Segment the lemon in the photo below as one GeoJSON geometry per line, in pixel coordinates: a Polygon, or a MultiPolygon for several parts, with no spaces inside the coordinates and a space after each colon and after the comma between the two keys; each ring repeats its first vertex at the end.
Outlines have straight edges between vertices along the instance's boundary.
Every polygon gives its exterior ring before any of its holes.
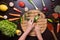
{"type": "Polygon", "coordinates": [[[21,30],[16,30],[16,33],[18,36],[21,35],[22,31],[21,33],[21,30]]]}
{"type": "Polygon", "coordinates": [[[7,5],[1,4],[0,7],[0,11],[7,11],[8,9],[7,5]]]}

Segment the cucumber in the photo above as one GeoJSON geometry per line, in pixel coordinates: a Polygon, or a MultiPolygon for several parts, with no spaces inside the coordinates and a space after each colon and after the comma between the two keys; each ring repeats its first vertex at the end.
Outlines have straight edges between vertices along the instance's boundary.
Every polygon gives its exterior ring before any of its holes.
{"type": "Polygon", "coordinates": [[[35,23],[39,18],[39,16],[35,16],[34,21],[35,23]]]}

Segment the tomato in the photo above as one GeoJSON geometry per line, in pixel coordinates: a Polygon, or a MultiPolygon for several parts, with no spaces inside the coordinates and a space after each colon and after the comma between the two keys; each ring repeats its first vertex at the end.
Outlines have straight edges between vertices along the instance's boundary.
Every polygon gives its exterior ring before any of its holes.
{"type": "Polygon", "coordinates": [[[60,19],[60,14],[58,16],[60,19]]]}
{"type": "Polygon", "coordinates": [[[56,20],[58,17],[58,13],[53,13],[52,15],[56,20]]]}
{"type": "Polygon", "coordinates": [[[18,3],[20,7],[24,8],[25,7],[25,3],[21,1],[18,3]]]}

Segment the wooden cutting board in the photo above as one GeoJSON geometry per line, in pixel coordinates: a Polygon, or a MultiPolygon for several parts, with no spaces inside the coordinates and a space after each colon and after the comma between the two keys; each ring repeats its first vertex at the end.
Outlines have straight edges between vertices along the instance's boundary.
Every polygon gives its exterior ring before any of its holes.
{"type": "MultiPolygon", "coordinates": [[[[24,19],[25,17],[25,16],[30,19],[33,17],[37,16],[35,15],[40,15],[38,20],[37,20],[36,24],[38,24],[40,28],[40,32],[42,33],[46,30],[47,26],[47,18],[46,20],[45,16],[41,11],[37,10],[29,10],[29,11],[25,13],[22,17],[22,21],[21,26],[24,32],[25,32],[28,26],[27,23],[28,21],[24,19]]],[[[28,35],[32,36],[36,36],[34,29],[30,32],[30,34],[28,35]]]]}

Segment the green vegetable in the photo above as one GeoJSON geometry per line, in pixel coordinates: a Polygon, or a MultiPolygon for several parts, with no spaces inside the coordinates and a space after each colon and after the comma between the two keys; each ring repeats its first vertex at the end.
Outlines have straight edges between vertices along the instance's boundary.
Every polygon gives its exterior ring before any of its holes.
{"type": "Polygon", "coordinates": [[[36,8],[34,9],[38,9],[38,8],[32,0],[27,0],[36,8]]]}
{"type": "Polygon", "coordinates": [[[53,22],[53,20],[51,19],[46,19],[50,22],[53,22]]]}
{"type": "Polygon", "coordinates": [[[17,25],[7,20],[4,20],[0,21],[0,31],[5,35],[10,37],[14,36],[15,32],[17,28],[17,25]]]}
{"type": "Polygon", "coordinates": [[[24,18],[26,21],[26,15],[25,13],[24,18]]]}
{"type": "Polygon", "coordinates": [[[31,3],[32,5],[32,0],[28,0],[30,4],[31,3]]]}
{"type": "Polygon", "coordinates": [[[25,13],[24,18],[25,20],[29,21],[30,20],[26,14],[25,13]]]}
{"type": "Polygon", "coordinates": [[[35,22],[38,20],[39,16],[35,16],[34,21],[35,22]]]}
{"type": "Polygon", "coordinates": [[[22,23],[22,17],[20,17],[20,23],[22,23]]]}

